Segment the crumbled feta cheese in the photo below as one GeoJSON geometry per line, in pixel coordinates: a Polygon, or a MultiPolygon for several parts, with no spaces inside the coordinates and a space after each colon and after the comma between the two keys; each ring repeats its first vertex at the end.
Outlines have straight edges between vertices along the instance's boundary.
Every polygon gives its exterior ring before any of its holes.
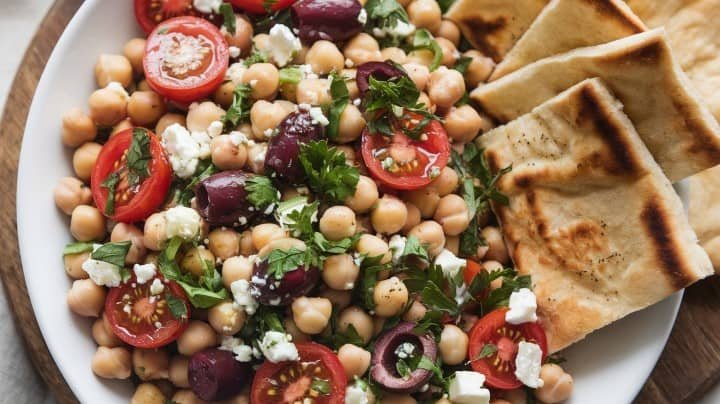
{"type": "Polygon", "coordinates": [[[247,70],[247,68],[244,64],[239,62],[240,63],[234,63],[228,67],[225,75],[225,79],[231,81],[235,84],[239,84],[241,82],[244,75],[247,70]]]}
{"type": "Polygon", "coordinates": [[[301,42],[285,24],[275,24],[270,30],[268,48],[270,52],[270,55],[274,62],[280,67],[287,65],[291,60],[302,48],[301,42]]]}
{"type": "Polygon", "coordinates": [[[166,234],[168,238],[179,237],[185,240],[189,240],[193,239],[199,235],[202,222],[200,215],[194,209],[182,206],[176,206],[165,211],[166,227],[166,234]]]}
{"type": "Polygon", "coordinates": [[[345,400],[345,404],[368,404],[369,400],[366,391],[362,386],[357,383],[346,386],[348,387],[346,389],[345,400]]]}
{"type": "Polygon", "coordinates": [[[505,320],[511,324],[520,324],[528,322],[533,322],[537,321],[537,317],[536,312],[537,308],[536,295],[529,289],[524,288],[512,293],[509,299],[509,309],[505,315],[505,320]]]}
{"type": "Polygon", "coordinates": [[[309,112],[314,122],[313,123],[317,122],[318,123],[323,126],[328,126],[329,122],[328,118],[324,115],[322,109],[319,107],[312,107],[309,112]]]}
{"type": "MultiPolygon", "coordinates": [[[[89,276],[92,281],[99,286],[116,287],[120,285],[122,278],[120,271],[120,267],[107,262],[89,258],[84,261],[81,267],[89,276]]],[[[97,244],[96,248],[100,246],[97,244]]]]}
{"type": "Polygon", "coordinates": [[[222,134],[224,125],[219,121],[214,121],[212,122],[211,122],[206,131],[210,138],[213,138],[222,134]]]}
{"type": "Polygon", "coordinates": [[[261,143],[257,143],[252,146],[249,153],[253,157],[250,162],[251,170],[256,173],[261,173],[264,169],[265,160],[268,146],[266,142],[261,143]]]}
{"type": "Polygon", "coordinates": [[[164,290],[165,288],[163,284],[160,280],[159,278],[155,278],[152,283],[150,287],[150,291],[152,295],[157,295],[161,294],[164,290]]]}
{"type": "Polygon", "coordinates": [[[479,372],[469,371],[457,371],[449,384],[448,392],[450,401],[457,404],[488,404],[490,399],[490,393],[488,389],[482,388],[485,381],[485,376],[479,372]]]}
{"type": "Polygon", "coordinates": [[[416,29],[414,25],[410,23],[406,23],[400,20],[396,20],[396,23],[390,30],[386,31],[389,35],[396,37],[406,37],[414,33],[416,29]]]}
{"type": "Polygon", "coordinates": [[[445,249],[435,258],[434,264],[441,267],[442,271],[444,275],[447,279],[454,279],[458,274],[461,269],[467,265],[467,261],[465,259],[459,258],[449,250],[445,249]]]}
{"type": "Polygon", "coordinates": [[[240,48],[234,46],[230,46],[228,50],[229,50],[229,54],[231,58],[237,58],[240,56],[241,52],[240,48]]]}
{"type": "Polygon", "coordinates": [[[129,99],[129,95],[123,86],[118,82],[111,82],[107,84],[106,89],[114,92],[119,95],[122,99],[126,101],[129,99]]]}
{"type": "Polygon", "coordinates": [[[156,274],[156,266],[152,262],[147,264],[134,264],[133,270],[136,276],[137,282],[139,284],[144,284],[154,278],[156,274]]]}
{"type": "Polygon", "coordinates": [[[355,98],[357,99],[354,99],[352,103],[356,106],[360,106],[362,101],[361,100],[360,98],[355,98]]]}
{"type": "Polygon", "coordinates": [[[437,178],[440,174],[441,171],[439,167],[435,166],[433,166],[430,171],[429,176],[432,179],[437,178]]]}
{"type": "Polygon", "coordinates": [[[285,361],[297,361],[299,356],[296,346],[292,342],[292,337],[288,334],[276,331],[269,331],[264,334],[262,341],[259,344],[262,352],[266,359],[274,363],[285,361]]]}
{"type": "Polygon", "coordinates": [[[542,350],[537,344],[521,341],[518,345],[518,350],[515,361],[516,369],[514,374],[523,384],[531,388],[541,388],[545,382],[539,377],[542,364],[542,350]]]}
{"type": "Polygon", "coordinates": [[[310,79],[316,79],[320,77],[312,70],[312,66],[308,64],[304,64],[298,66],[299,69],[302,74],[303,78],[310,79]]]}
{"type": "Polygon", "coordinates": [[[186,128],[179,124],[175,123],[165,129],[161,136],[163,145],[169,156],[169,160],[176,175],[181,178],[188,178],[194,174],[198,166],[201,148],[197,141],[194,139],[186,128]]]}
{"type": "Polygon", "coordinates": [[[412,356],[415,350],[415,346],[412,343],[408,342],[404,342],[397,346],[397,347],[394,352],[397,357],[401,359],[406,359],[412,356]]]}
{"type": "Polygon", "coordinates": [[[362,8],[357,18],[357,21],[363,25],[365,25],[367,22],[368,16],[367,11],[363,8],[362,8]]]}
{"type": "Polygon", "coordinates": [[[258,303],[257,302],[251,293],[250,283],[246,279],[241,279],[231,283],[230,287],[233,297],[235,303],[249,315],[253,315],[256,311],[258,307],[258,303]]]}
{"type": "Polygon", "coordinates": [[[403,251],[404,251],[407,240],[407,238],[398,234],[391,236],[388,244],[390,249],[393,251],[393,255],[392,259],[394,263],[398,263],[402,256],[403,251]]]}
{"type": "Polygon", "coordinates": [[[385,158],[381,163],[382,168],[386,170],[389,170],[393,165],[395,163],[393,158],[389,156],[385,158]]]}
{"type": "Polygon", "coordinates": [[[247,135],[241,132],[237,131],[232,131],[229,135],[231,142],[236,146],[240,145],[241,144],[249,144],[250,140],[248,139],[247,135]]]}
{"type": "Polygon", "coordinates": [[[253,348],[243,343],[241,339],[230,336],[226,336],[222,338],[221,346],[218,349],[232,352],[235,356],[235,359],[239,362],[250,362],[253,357],[253,348]]]}
{"type": "Polygon", "coordinates": [[[348,68],[352,68],[354,66],[354,62],[350,59],[348,57],[345,61],[345,66],[348,68]]]}
{"type": "Polygon", "coordinates": [[[202,13],[209,14],[213,12],[217,14],[219,13],[219,9],[222,4],[222,0],[194,0],[193,5],[195,9],[202,13]]]}

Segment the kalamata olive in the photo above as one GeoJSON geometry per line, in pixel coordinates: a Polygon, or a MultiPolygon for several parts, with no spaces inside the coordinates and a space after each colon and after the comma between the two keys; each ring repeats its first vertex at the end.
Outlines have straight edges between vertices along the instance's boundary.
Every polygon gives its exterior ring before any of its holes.
{"type": "Polygon", "coordinates": [[[363,8],[358,0],[301,0],[294,3],[292,7],[292,14],[294,25],[299,31],[299,36],[303,43],[310,45],[318,40],[327,40],[335,42],[339,42],[349,39],[363,30],[363,23],[358,19],[363,8]]]}
{"type": "Polygon", "coordinates": [[[195,191],[198,211],[203,218],[211,225],[244,226],[258,213],[247,200],[247,192],[245,188],[245,181],[254,175],[241,171],[224,171],[207,178],[199,183],[195,191]]]}
{"type": "Polygon", "coordinates": [[[397,67],[390,63],[386,62],[368,62],[358,66],[356,76],[356,83],[361,94],[365,94],[369,87],[369,78],[372,77],[378,80],[386,81],[392,79],[392,78],[407,77],[407,73],[399,67],[397,67]]]}
{"type": "Polygon", "coordinates": [[[290,304],[294,298],[300,296],[308,294],[315,286],[318,283],[320,276],[319,270],[314,267],[308,268],[301,266],[294,270],[284,274],[282,279],[278,280],[272,275],[267,275],[268,264],[266,259],[255,263],[253,274],[251,281],[252,291],[253,295],[260,303],[273,306],[284,306],[290,304]]]}
{"type": "Polygon", "coordinates": [[[437,346],[433,338],[427,335],[417,335],[412,331],[416,324],[409,322],[402,322],[394,328],[386,331],[378,337],[375,343],[371,371],[371,377],[386,390],[397,393],[410,394],[418,391],[432,378],[432,372],[428,370],[419,368],[413,371],[408,378],[404,378],[397,373],[396,366],[399,358],[396,352],[400,344],[409,343],[414,347],[412,355],[422,355],[434,363],[437,357],[437,346]]]}
{"type": "Polygon", "coordinates": [[[212,401],[227,399],[238,394],[251,379],[251,371],[250,364],[238,362],[231,352],[214,348],[210,348],[194,354],[190,359],[188,366],[188,380],[193,391],[201,400],[212,401]]]}
{"type": "Polygon", "coordinates": [[[278,127],[278,134],[269,139],[265,160],[265,169],[276,179],[282,182],[288,182],[292,184],[300,184],[303,180],[303,171],[298,158],[299,151],[301,145],[324,137],[324,127],[313,118],[308,111],[301,109],[291,114],[282,121],[278,127]]]}

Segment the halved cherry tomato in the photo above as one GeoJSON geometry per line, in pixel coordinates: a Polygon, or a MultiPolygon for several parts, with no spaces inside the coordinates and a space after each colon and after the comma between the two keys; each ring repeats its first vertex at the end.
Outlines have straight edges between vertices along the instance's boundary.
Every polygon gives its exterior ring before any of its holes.
{"type": "Polygon", "coordinates": [[[171,100],[181,103],[189,103],[204,98],[213,92],[223,81],[229,62],[229,48],[220,30],[211,23],[201,18],[187,16],[170,19],[159,24],[148,38],[143,61],[144,70],[147,82],[154,91],[171,100]]]}
{"type": "Polygon", "coordinates": [[[134,275],[128,281],[121,285],[110,289],[105,302],[105,314],[114,334],[124,342],[135,347],[148,349],[164,346],[176,340],[184,331],[187,326],[190,313],[190,305],[183,289],[174,281],[166,280],[160,276],[156,277],[163,282],[164,290],[161,294],[153,295],[150,291],[152,280],[140,285],[134,275]],[[169,307],[169,299],[173,300],[173,304],[180,302],[185,306],[185,315],[177,319],[169,307]]]}
{"type": "Polygon", "coordinates": [[[229,0],[233,5],[249,13],[256,14],[268,14],[268,8],[273,11],[285,9],[292,5],[297,0],[229,0]]]}
{"type": "Polygon", "coordinates": [[[270,403],[297,403],[309,399],[316,404],[344,404],[347,382],[344,370],[336,354],[328,348],[323,345],[311,342],[296,343],[300,359],[296,361],[273,363],[266,360],[257,371],[254,378],[251,391],[251,403],[255,404],[270,403]]]}
{"type": "Polygon", "coordinates": [[[398,129],[391,138],[378,133],[372,134],[367,128],[362,135],[362,153],[364,161],[373,177],[378,181],[396,190],[413,190],[427,186],[434,178],[448,163],[450,152],[450,147],[446,131],[439,121],[431,120],[424,129],[420,140],[411,139],[398,129]]]}
{"type": "Polygon", "coordinates": [[[471,285],[473,280],[477,274],[484,270],[480,265],[474,261],[468,259],[466,262],[466,265],[463,271],[464,280],[467,286],[471,285]]]}
{"type": "Polygon", "coordinates": [[[103,147],[98,156],[96,164],[91,175],[91,188],[94,201],[100,211],[106,213],[109,189],[102,184],[110,175],[117,174],[120,180],[115,188],[114,211],[107,215],[115,221],[129,223],[143,220],[155,211],[164,201],[172,180],[172,170],[160,142],[152,132],[143,128],[136,128],[144,131],[150,140],[149,148],[152,159],[148,164],[148,176],[142,180],[138,186],[130,187],[128,181],[127,153],[132,143],[134,129],[131,128],[112,136],[103,147]]]}
{"type": "Polygon", "coordinates": [[[487,385],[493,388],[508,390],[521,387],[522,383],[514,376],[515,368],[515,359],[519,342],[523,341],[538,344],[543,352],[543,360],[547,354],[547,344],[545,332],[538,323],[525,323],[517,325],[506,323],[505,314],[508,309],[504,308],[495,310],[480,319],[470,331],[468,353],[472,369],[485,375],[487,385]],[[493,344],[497,349],[496,353],[483,358],[478,357],[486,344],[493,344]]]}
{"type": "Polygon", "coordinates": [[[147,35],[161,22],[171,18],[182,16],[202,16],[193,6],[193,0],[134,0],[134,9],[136,20],[147,35]]]}

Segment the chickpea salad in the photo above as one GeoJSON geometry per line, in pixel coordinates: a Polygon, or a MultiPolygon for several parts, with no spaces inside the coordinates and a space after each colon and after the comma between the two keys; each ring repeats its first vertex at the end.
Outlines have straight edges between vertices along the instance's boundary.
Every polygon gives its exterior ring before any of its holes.
{"type": "Polygon", "coordinates": [[[494,403],[559,403],[570,397],[574,381],[549,354],[530,277],[516,273],[490,205],[508,203],[494,185],[511,167],[493,175],[474,140],[494,126],[473,104],[467,93],[488,79],[494,62],[466,42],[456,24],[442,16],[453,0],[133,0],[136,19],[146,36],[130,39],[119,54],[100,54],[94,67],[98,89],[89,96],[88,109],[71,108],[62,119],[62,142],[73,149],[74,177],[61,178],[53,194],[58,208],[68,216],[73,241],[62,252],[65,270],[73,280],[66,302],[74,314],[95,319],[90,332],[98,346],[90,367],[99,378],[129,380],[137,386],[130,403],[276,403],[291,404],[494,403]]]}

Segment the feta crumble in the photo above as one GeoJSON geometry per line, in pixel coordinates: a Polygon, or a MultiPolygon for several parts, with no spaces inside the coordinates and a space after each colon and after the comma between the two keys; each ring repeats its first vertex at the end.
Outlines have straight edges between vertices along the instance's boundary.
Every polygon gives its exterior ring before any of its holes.
{"type": "Polygon", "coordinates": [[[219,13],[219,9],[222,4],[222,0],[194,0],[193,3],[194,8],[202,13],[208,14],[213,13],[219,13]]]}
{"type": "Polygon", "coordinates": [[[175,123],[165,129],[161,136],[164,149],[167,151],[172,168],[176,175],[181,178],[187,178],[193,175],[197,168],[201,151],[201,147],[197,140],[195,140],[188,130],[182,125],[175,123]]]}
{"type": "Polygon", "coordinates": [[[202,222],[200,215],[194,209],[182,206],[176,206],[165,211],[166,225],[166,234],[169,239],[177,236],[185,240],[191,240],[197,237],[200,233],[202,222]]]}
{"type": "Polygon", "coordinates": [[[118,82],[111,82],[107,84],[106,89],[116,93],[118,95],[124,100],[126,101],[129,99],[129,95],[123,86],[118,82]]]}
{"type": "Polygon", "coordinates": [[[162,293],[163,292],[165,288],[162,282],[159,278],[155,278],[150,286],[150,291],[152,295],[158,295],[162,293]]]}
{"type": "Polygon", "coordinates": [[[120,285],[122,278],[120,271],[120,267],[107,262],[88,258],[81,266],[83,270],[87,273],[92,281],[99,286],[116,287],[120,285]]]}
{"type": "Polygon", "coordinates": [[[218,121],[214,121],[212,122],[211,122],[206,131],[210,138],[213,138],[218,136],[222,134],[224,126],[223,126],[222,122],[218,121]]]}
{"type": "Polygon", "coordinates": [[[401,359],[406,359],[412,356],[415,350],[415,346],[411,343],[407,342],[404,342],[397,346],[397,347],[394,352],[397,357],[401,359]]]}
{"type": "Polygon", "coordinates": [[[250,362],[253,358],[253,348],[243,343],[241,339],[230,336],[226,336],[222,338],[221,346],[217,349],[233,352],[235,359],[239,362],[250,362]]]}
{"type": "Polygon", "coordinates": [[[508,323],[517,325],[518,324],[537,321],[537,317],[536,313],[537,307],[536,296],[529,288],[524,288],[512,293],[509,299],[509,309],[505,315],[505,319],[508,323]]]}
{"type": "Polygon", "coordinates": [[[369,400],[366,391],[362,386],[357,383],[347,386],[346,390],[345,399],[345,404],[368,404],[369,400]]]}
{"type": "Polygon", "coordinates": [[[453,279],[457,276],[461,269],[467,265],[467,261],[464,259],[458,257],[450,251],[444,248],[441,253],[435,258],[434,264],[441,267],[442,271],[444,275],[447,279],[453,279]]]}
{"type": "Polygon", "coordinates": [[[269,331],[264,334],[262,341],[259,344],[262,352],[266,359],[274,363],[285,361],[296,361],[299,357],[296,346],[292,342],[292,337],[288,334],[276,331],[269,331]]]}
{"type": "Polygon", "coordinates": [[[328,118],[324,115],[322,109],[319,107],[312,107],[309,112],[314,122],[313,123],[317,122],[318,123],[323,126],[328,126],[329,122],[328,118]]]}
{"type": "Polygon", "coordinates": [[[156,266],[152,262],[148,264],[134,264],[133,270],[136,276],[137,282],[139,284],[144,284],[154,278],[156,274],[156,266]]]}
{"type": "Polygon", "coordinates": [[[362,8],[357,18],[357,20],[360,24],[365,25],[367,22],[368,16],[367,11],[363,8],[362,8]]]}
{"type": "Polygon", "coordinates": [[[539,377],[542,364],[542,350],[537,344],[521,341],[518,345],[518,350],[515,361],[516,369],[514,374],[523,384],[531,388],[541,388],[545,382],[539,377]]]}
{"type": "Polygon", "coordinates": [[[293,33],[290,28],[283,24],[275,24],[270,30],[268,47],[271,57],[279,67],[283,67],[289,63],[292,59],[302,48],[300,40],[293,33]]]}
{"type": "Polygon", "coordinates": [[[400,260],[404,251],[407,240],[407,238],[398,234],[391,236],[388,244],[393,253],[392,259],[394,263],[398,263],[400,260]]]}
{"type": "Polygon", "coordinates": [[[450,401],[456,404],[488,404],[490,399],[490,394],[489,390],[483,387],[485,380],[485,376],[479,372],[469,371],[457,371],[449,384],[448,393],[450,401]]]}
{"type": "Polygon", "coordinates": [[[235,84],[237,84],[241,82],[244,75],[247,70],[247,68],[243,63],[240,62],[230,65],[225,74],[225,79],[231,81],[235,84]]]}
{"type": "Polygon", "coordinates": [[[237,58],[240,56],[241,52],[240,48],[234,46],[230,46],[228,50],[229,50],[229,54],[231,58],[237,58]]]}
{"type": "Polygon", "coordinates": [[[253,315],[256,311],[258,307],[258,303],[252,295],[251,292],[250,284],[246,279],[241,279],[231,283],[230,287],[233,297],[235,303],[249,315],[253,315]]]}

